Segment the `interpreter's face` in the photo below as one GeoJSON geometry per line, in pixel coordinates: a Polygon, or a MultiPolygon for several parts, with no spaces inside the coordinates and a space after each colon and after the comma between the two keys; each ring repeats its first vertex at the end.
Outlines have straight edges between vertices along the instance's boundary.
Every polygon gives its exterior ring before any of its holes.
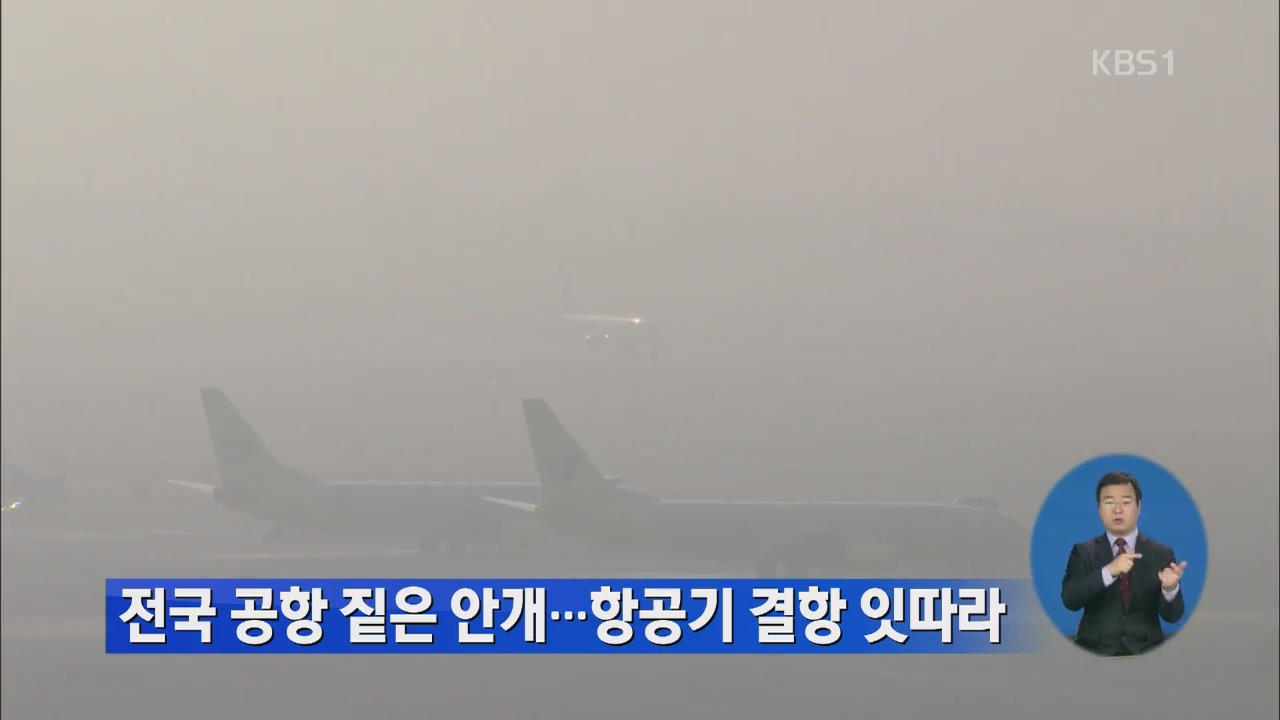
{"type": "Polygon", "coordinates": [[[1117,536],[1125,536],[1131,533],[1136,527],[1140,513],[1140,504],[1137,500],[1133,485],[1125,484],[1106,486],[1101,490],[1098,509],[1103,524],[1106,530],[1117,536]]]}

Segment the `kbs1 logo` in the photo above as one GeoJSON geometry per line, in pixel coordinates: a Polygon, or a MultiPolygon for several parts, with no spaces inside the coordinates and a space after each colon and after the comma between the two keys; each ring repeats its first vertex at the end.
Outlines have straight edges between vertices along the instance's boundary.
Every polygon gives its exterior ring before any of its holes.
{"type": "Polygon", "coordinates": [[[1098,50],[1094,49],[1092,55],[1093,76],[1124,77],[1140,76],[1145,77],[1163,74],[1171,77],[1174,73],[1174,51],[1170,49],[1162,53],[1153,49],[1110,49],[1098,50]]]}

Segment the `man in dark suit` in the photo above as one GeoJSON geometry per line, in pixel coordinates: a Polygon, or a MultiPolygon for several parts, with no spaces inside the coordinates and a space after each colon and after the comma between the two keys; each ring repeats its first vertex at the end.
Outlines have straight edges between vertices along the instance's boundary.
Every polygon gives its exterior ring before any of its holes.
{"type": "Polygon", "coordinates": [[[1137,522],[1141,511],[1142,493],[1138,480],[1128,473],[1112,472],[1099,479],[1095,495],[1105,534],[1073,547],[1063,581],[1061,599],[1068,611],[1085,610],[1076,635],[1077,644],[1098,654],[1110,656],[1139,654],[1159,645],[1165,638],[1159,621],[1177,622],[1186,610],[1179,582],[1188,563],[1178,563],[1172,549],[1139,532],[1137,522]]]}

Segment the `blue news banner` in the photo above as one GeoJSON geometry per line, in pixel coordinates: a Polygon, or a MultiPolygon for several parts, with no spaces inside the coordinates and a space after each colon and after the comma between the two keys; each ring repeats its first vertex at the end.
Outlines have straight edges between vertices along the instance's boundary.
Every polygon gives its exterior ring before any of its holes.
{"type": "Polygon", "coordinates": [[[388,653],[447,654],[955,654],[1031,652],[1034,645],[1029,617],[1035,604],[1028,582],[1015,580],[479,579],[109,579],[106,583],[106,652],[132,654],[377,654],[388,653]]]}

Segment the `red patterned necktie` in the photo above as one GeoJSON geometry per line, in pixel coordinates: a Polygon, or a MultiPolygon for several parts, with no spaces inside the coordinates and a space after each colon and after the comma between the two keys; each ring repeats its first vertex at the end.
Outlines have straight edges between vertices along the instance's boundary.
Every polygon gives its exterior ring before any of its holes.
{"type": "MultiPolygon", "coordinates": [[[[1132,572],[1132,567],[1130,570],[1119,577],[1123,605],[1126,610],[1129,607],[1131,598],[1130,579],[1132,572]]],[[[1116,539],[1115,543],[1117,550],[1116,554],[1117,556],[1126,552],[1127,541],[1122,537],[1116,539]]]]}

